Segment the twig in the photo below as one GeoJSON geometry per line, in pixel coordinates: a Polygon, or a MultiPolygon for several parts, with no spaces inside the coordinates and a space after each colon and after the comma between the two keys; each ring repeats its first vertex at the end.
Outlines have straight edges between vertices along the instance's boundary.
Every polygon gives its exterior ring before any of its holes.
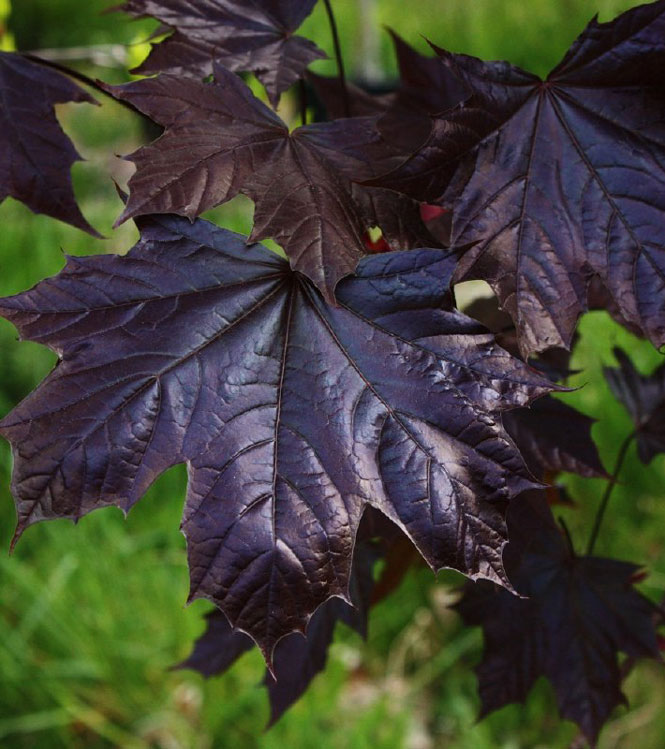
{"type": "Polygon", "coordinates": [[[334,49],[337,62],[339,76],[342,94],[345,117],[351,117],[350,103],[346,81],[345,72],[335,17],[331,5],[330,0],[324,0],[324,4],[326,9],[331,29],[334,49]]]}
{"type": "Polygon", "coordinates": [[[587,548],[587,555],[592,555],[599,531],[610,497],[615,486],[627,452],[628,448],[635,436],[634,431],[625,438],[619,450],[614,470],[609,480],[597,512],[587,548]]]}

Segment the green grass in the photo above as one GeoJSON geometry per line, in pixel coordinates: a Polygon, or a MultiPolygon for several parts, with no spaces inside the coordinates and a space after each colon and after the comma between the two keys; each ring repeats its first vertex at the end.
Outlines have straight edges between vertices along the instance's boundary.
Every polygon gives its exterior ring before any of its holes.
{"type": "MultiPolygon", "coordinates": [[[[124,521],[120,512],[110,508],[84,517],[77,526],[60,520],[29,528],[12,557],[0,554],[0,746],[13,748],[98,747],[182,748],[235,747],[338,749],[444,747],[483,749],[567,746],[576,733],[574,725],[559,721],[550,686],[540,681],[525,706],[510,706],[476,724],[479,703],[472,667],[479,660],[482,639],[477,629],[465,629],[448,606],[461,576],[442,573],[437,582],[426,568],[414,570],[396,593],[373,610],[368,642],[341,627],[325,674],[317,678],[307,695],[269,733],[262,732],[268,716],[260,656],[248,653],[226,676],[206,681],[191,672],[169,670],[185,656],[203,627],[202,615],[210,606],[202,600],[184,608],[188,585],[184,541],[178,529],[185,488],[183,466],[168,471],[124,521]]],[[[108,239],[96,240],[7,199],[0,207],[0,294],[16,293],[62,268],[65,253],[125,252],[138,236],[132,224],[111,230],[121,205],[108,175],[123,183],[127,168],[114,154],[131,152],[144,136],[136,117],[105,100],[102,109],[80,104],[59,110],[86,162],[74,166],[74,181],[85,215],[108,239]]],[[[491,58],[504,57],[544,74],[597,8],[593,2],[520,2],[489,0],[420,0],[417,13],[405,12],[404,0],[382,0],[376,20],[392,25],[423,50],[422,30],[441,45],[491,58]]],[[[599,540],[597,552],[644,563],[651,573],[641,588],[654,597],[665,589],[665,503],[663,496],[665,457],[658,457],[647,470],[631,450],[599,540]]],[[[606,466],[611,469],[620,442],[631,427],[625,411],[611,399],[601,373],[602,364],[612,364],[611,346],[624,345],[645,372],[657,365],[662,357],[648,343],[636,340],[600,312],[585,316],[573,364],[584,371],[570,382],[582,388],[562,398],[600,420],[593,430],[606,466]]],[[[619,709],[602,735],[600,747],[658,749],[665,734],[665,678],[659,665],[642,663],[625,683],[631,707],[619,709]]],[[[122,18],[95,20],[92,15],[107,2],[72,3],[23,0],[14,4],[35,42],[45,46],[115,41],[126,38],[122,18]],[[66,36],[58,35],[55,21],[76,21],[66,36]],[[33,28],[37,15],[44,31],[33,28]]],[[[3,413],[34,388],[55,362],[52,354],[34,343],[17,344],[13,327],[0,323],[0,407],[3,413]]],[[[584,547],[604,482],[566,479],[578,508],[563,511],[579,549],[584,547]]],[[[10,456],[5,443],[0,451],[0,549],[7,549],[15,518],[9,491],[10,456]]],[[[354,2],[335,3],[351,70],[360,41],[354,2]]],[[[241,232],[250,228],[252,208],[246,200],[212,211],[211,218],[241,232]]],[[[329,51],[329,37],[320,6],[304,27],[329,51]]],[[[602,21],[634,3],[607,0],[599,4],[602,21]]],[[[385,37],[380,51],[387,70],[392,69],[385,37]]],[[[333,62],[318,65],[333,73],[333,62]]]]}

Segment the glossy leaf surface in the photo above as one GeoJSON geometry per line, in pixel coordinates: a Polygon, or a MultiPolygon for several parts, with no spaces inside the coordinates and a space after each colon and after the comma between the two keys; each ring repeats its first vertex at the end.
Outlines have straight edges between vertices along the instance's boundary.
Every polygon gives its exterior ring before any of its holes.
{"type": "Polygon", "coordinates": [[[348,599],[351,556],[360,517],[368,504],[377,508],[404,530],[433,568],[454,567],[473,577],[503,580],[504,506],[509,498],[534,484],[500,422],[497,411],[522,405],[553,386],[494,344],[492,336],[462,314],[442,309],[442,280],[450,276],[454,258],[435,249],[364,258],[357,276],[339,285],[339,306],[328,306],[309,281],[273,254],[207,222],[159,216],[142,221],[142,241],[127,255],[69,259],[63,272],[23,294],[0,301],[0,309],[25,338],[50,346],[62,359],[42,385],[1,422],[2,434],[12,441],[15,465],[12,484],[19,515],[17,535],[37,520],[58,517],[77,518],[98,507],[114,504],[128,511],[160,473],[176,463],[188,462],[189,486],[182,527],[188,543],[192,598],[207,597],[216,603],[234,626],[250,634],[270,660],[275,643],[290,632],[302,631],[314,610],[332,595],[348,599]]]}
{"type": "Polygon", "coordinates": [[[362,236],[365,225],[351,193],[350,176],[368,177],[373,173],[373,155],[390,162],[390,153],[370,118],[356,118],[301,127],[290,133],[285,124],[252,94],[238,77],[217,66],[213,85],[165,75],[108,89],[117,97],[128,101],[167,129],[163,136],[130,156],[137,166],[137,172],[130,181],[130,199],[120,220],[151,213],[176,213],[191,218],[244,192],[256,203],[252,241],[270,237],[281,243],[295,270],[305,273],[321,290],[329,301],[333,301],[333,291],[340,278],[352,272],[365,250],[362,236]]]}
{"type": "Polygon", "coordinates": [[[150,56],[133,72],[149,75],[162,72],[178,75],[193,75],[201,79],[211,74],[215,63],[233,71],[252,71],[265,87],[272,104],[276,106],[282,93],[298,80],[311,62],[327,56],[310,41],[293,33],[311,12],[317,0],[254,0],[250,3],[234,0],[129,0],[118,8],[137,17],[151,16],[173,30],[173,34],[152,48],[150,56]]]}
{"type": "Polygon", "coordinates": [[[594,19],[545,81],[503,62],[488,62],[439,50],[441,57],[472,91],[472,101],[437,122],[431,137],[421,151],[381,183],[431,201],[438,200],[454,209],[452,243],[457,246],[476,243],[461,261],[456,280],[482,278],[488,281],[515,322],[524,356],[554,346],[569,346],[579,315],[587,309],[588,286],[595,275],[599,277],[622,316],[660,347],[665,341],[665,85],[662,72],[665,61],[665,2],[661,1],[630,10],[610,23],[600,24],[594,19]],[[488,135],[489,117],[497,122],[488,135]],[[484,139],[474,146],[473,132],[484,139]]]}

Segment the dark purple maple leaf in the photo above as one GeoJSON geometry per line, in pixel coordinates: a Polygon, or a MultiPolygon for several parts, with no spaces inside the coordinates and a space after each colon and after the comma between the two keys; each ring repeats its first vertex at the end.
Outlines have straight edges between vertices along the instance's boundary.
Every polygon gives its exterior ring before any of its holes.
{"type": "Polygon", "coordinates": [[[439,50],[441,57],[472,91],[472,100],[437,122],[429,142],[400,168],[377,183],[453,208],[452,245],[475,244],[462,259],[455,279],[484,278],[492,285],[506,311],[514,318],[524,355],[554,346],[568,347],[579,315],[587,309],[588,285],[597,274],[624,318],[659,346],[665,343],[665,91],[662,73],[665,62],[665,0],[631,9],[610,23],[592,21],[545,81],[504,62],[488,62],[439,50]],[[474,145],[473,132],[484,139],[474,145]],[[490,117],[497,121],[490,132],[490,117]]]}
{"type": "Polygon", "coordinates": [[[283,245],[294,269],[306,274],[322,291],[329,301],[334,301],[333,291],[340,278],[352,272],[365,250],[363,239],[364,223],[351,192],[350,176],[368,177],[383,164],[390,163],[392,153],[376,129],[374,118],[355,118],[300,127],[290,133],[287,126],[246,87],[238,77],[217,66],[213,85],[165,75],[107,89],[115,96],[130,103],[166,128],[164,136],[128,157],[137,164],[137,171],[130,181],[130,199],[119,221],[135,216],[154,213],[176,213],[191,218],[244,192],[256,203],[251,240],[271,237],[283,245]]]}
{"type": "Polygon", "coordinates": [[[633,420],[639,459],[647,465],[656,455],[665,451],[665,364],[659,366],[651,375],[645,376],[638,372],[625,352],[619,348],[614,348],[614,354],[619,364],[619,368],[605,367],[603,371],[614,396],[624,405],[633,420]]]}
{"type": "Polygon", "coordinates": [[[351,116],[374,116],[384,114],[393,102],[395,97],[393,92],[375,94],[350,81],[345,81],[343,86],[341,79],[337,76],[324,76],[308,71],[305,77],[314,90],[318,103],[322,105],[329,120],[346,118],[346,102],[348,102],[351,116]]]}
{"type": "Polygon", "coordinates": [[[505,554],[506,567],[517,590],[528,598],[520,598],[486,581],[465,585],[463,598],[456,606],[466,623],[483,627],[485,642],[483,657],[477,671],[483,716],[511,702],[524,702],[537,677],[544,676],[553,684],[562,716],[576,722],[591,744],[595,744],[599,731],[613,709],[625,700],[621,690],[621,674],[617,660],[619,651],[634,657],[651,657],[660,659],[654,622],[654,606],[631,585],[638,566],[611,559],[575,556],[557,528],[541,493],[531,493],[512,502],[507,516],[511,538],[505,554]]]}
{"type": "MultiPolygon", "coordinates": [[[[287,709],[302,696],[315,676],[324,669],[337,622],[341,621],[365,638],[369,608],[375,601],[374,593],[373,564],[387,551],[383,547],[388,543],[388,552],[403,541],[409,543],[405,536],[380,513],[368,506],[359,528],[349,589],[352,605],[339,598],[332,598],[322,604],[312,616],[305,634],[293,633],[282,639],[275,648],[272,673],[266,669],[264,684],[267,688],[271,707],[270,725],[276,722],[287,709]],[[378,547],[372,540],[378,532],[386,535],[378,547]]],[[[207,629],[197,641],[191,654],[177,667],[194,669],[207,677],[223,673],[242,655],[255,645],[249,636],[233,629],[222,612],[217,609],[207,615],[207,629]]]]}
{"type": "Polygon", "coordinates": [[[421,54],[404,41],[397,33],[389,29],[394,48],[400,75],[400,83],[395,99],[380,121],[379,128],[392,143],[401,145],[405,158],[425,143],[432,130],[432,116],[446,112],[456,107],[470,97],[470,91],[455,73],[437,57],[431,58],[421,54]]]}
{"type": "Polygon", "coordinates": [[[544,397],[533,404],[530,408],[518,409],[505,414],[503,418],[505,428],[511,436],[520,450],[530,471],[541,480],[546,472],[557,473],[563,471],[576,473],[585,477],[607,477],[599,457],[596,446],[591,437],[591,428],[595,420],[581,413],[569,405],[550,397],[544,397]]]}
{"type": "Polygon", "coordinates": [[[192,224],[175,216],[141,219],[142,241],[126,256],[69,258],[64,271],[27,292],[0,301],[0,312],[17,326],[22,337],[48,345],[61,357],[58,365],[39,388],[1,422],[1,433],[14,445],[13,490],[18,510],[17,538],[27,526],[46,518],[77,518],[98,507],[113,505],[129,510],[161,472],[174,464],[188,462],[189,484],[182,525],[188,545],[192,598],[212,599],[235,627],[251,635],[270,662],[274,645],[286,634],[303,630],[313,611],[332,595],[348,599],[351,556],[360,517],[368,504],[380,510],[409,536],[433,568],[453,567],[474,578],[503,579],[501,555],[505,539],[503,510],[509,498],[534,484],[516,448],[503,430],[497,411],[525,405],[554,386],[494,344],[492,336],[460,313],[440,308],[455,259],[441,250],[416,250],[364,258],[355,277],[340,283],[337,306],[327,305],[309,281],[260,245],[247,247],[243,238],[200,220],[192,224]]]}
{"type": "Polygon", "coordinates": [[[3,102],[0,108],[0,201],[10,196],[24,203],[35,213],[43,213],[70,224],[95,236],[100,236],[83,216],[75,200],[70,171],[72,164],[80,158],[72,143],[62,130],[56,118],[54,108],[56,104],[70,102],[85,102],[96,104],[95,100],[64,75],[23,57],[19,53],[0,52],[0,93],[3,102]]]}
{"type": "Polygon", "coordinates": [[[134,72],[149,75],[162,72],[177,75],[193,75],[201,79],[213,73],[214,65],[221,65],[232,71],[252,71],[264,86],[273,106],[277,106],[280,95],[300,78],[308,65],[315,60],[327,57],[314,43],[293,33],[311,12],[317,0],[253,0],[249,3],[241,0],[129,0],[117,8],[137,17],[153,17],[173,30],[173,34],[153,48],[149,56],[134,72]]]}

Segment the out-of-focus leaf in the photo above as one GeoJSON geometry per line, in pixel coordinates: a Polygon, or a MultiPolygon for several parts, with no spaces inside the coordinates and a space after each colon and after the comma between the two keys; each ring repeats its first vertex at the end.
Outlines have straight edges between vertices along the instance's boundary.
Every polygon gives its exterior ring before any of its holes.
{"type": "Polygon", "coordinates": [[[504,415],[504,426],[519,448],[531,472],[541,480],[546,472],[556,473],[562,471],[572,472],[585,477],[607,477],[599,457],[596,446],[591,437],[591,428],[595,420],[581,413],[567,404],[550,397],[546,397],[539,400],[529,408],[517,409],[504,415]]]}
{"type": "Polygon", "coordinates": [[[80,157],[69,139],[62,130],[56,118],[54,108],[56,104],[70,102],[85,102],[96,104],[95,100],[68,78],[54,70],[27,59],[19,54],[0,51],[0,196],[0,201],[10,196],[24,203],[35,213],[43,213],[70,224],[95,236],[100,236],[83,216],[75,200],[70,172],[71,167],[80,157]]]}
{"type": "Polygon", "coordinates": [[[636,370],[629,357],[622,349],[614,348],[614,354],[619,364],[619,368],[605,367],[603,371],[613,393],[628,411],[634,423],[639,457],[647,465],[656,455],[665,451],[665,364],[661,365],[651,375],[643,376],[636,370]]]}
{"type": "Polygon", "coordinates": [[[617,560],[575,556],[556,527],[541,492],[512,502],[508,517],[511,541],[506,550],[506,567],[517,591],[528,598],[521,598],[486,582],[466,585],[462,599],[456,606],[466,623],[484,627],[485,643],[483,658],[477,669],[483,716],[511,702],[523,702],[536,679],[543,675],[553,684],[562,716],[576,722],[593,745],[613,708],[624,701],[617,653],[624,652],[631,656],[659,658],[652,604],[632,587],[633,576],[640,567],[617,560]]]}

